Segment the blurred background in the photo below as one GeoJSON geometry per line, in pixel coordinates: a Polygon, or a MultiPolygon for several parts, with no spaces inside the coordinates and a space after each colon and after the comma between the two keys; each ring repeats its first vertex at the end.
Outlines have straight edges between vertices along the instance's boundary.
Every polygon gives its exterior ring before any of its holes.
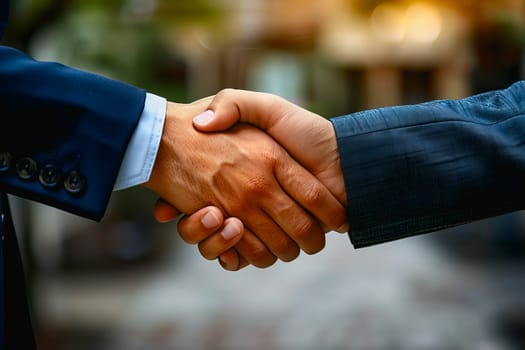
{"type": "MultiPolygon", "coordinates": [[[[267,270],[248,268],[235,274],[222,271],[216,262],[202,261],[195,246],[184,245],[176,233],[176,224],[157,225],[150,215],[156,196],[140,188],[115,193],[103,222],[98,224],[40,205],[14,198],[16,222],[22,243],[39,350],[238,349],[284,350],[365,349],[521,349],[525,347],[525,214],[516,213],[440,232],[354,251],[346,235],[328,234],[327,248],[317,256],[302,256],[292,264],[279,263],[267,270]]],[[[40,60],[52,60],[129,82],[177,102],[188,102],[228,87],[274,92],[328,118],[374,107],[422,102],[431,99],[454,98],[505,87],[525,76],[525,0],[240,0],[14,0],[4,44],[20,48],[40,60]]]]}

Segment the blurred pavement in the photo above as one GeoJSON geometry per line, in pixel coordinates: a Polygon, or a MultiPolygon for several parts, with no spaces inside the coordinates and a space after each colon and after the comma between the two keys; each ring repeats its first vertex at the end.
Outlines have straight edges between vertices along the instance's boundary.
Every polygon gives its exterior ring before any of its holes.
{"type": "Polygon", "coordinates": [[[291,264],[278,263],[267,271],[251,268],[235,273],[222,271],[216,262],[203,261],[198,255],[196,248],[187,246],[178,250],[164,268],[153,273],[143,280],[143,288],[133,295],[124,311],[120,315],[103,348],[109,350],[121,349],[132,350],[145,349],[262,350],[411,349],[514,349],[502,338],[501,326],[507,318],[506,312],[524,311],[522,297],[525,285],[522,263],[480,266],[476,264],[459,263],[442,255],[429,235],[359,250],[352,249],[347,236],[330,233],[325,251],[315,256],[302,256],[291,264]]]}

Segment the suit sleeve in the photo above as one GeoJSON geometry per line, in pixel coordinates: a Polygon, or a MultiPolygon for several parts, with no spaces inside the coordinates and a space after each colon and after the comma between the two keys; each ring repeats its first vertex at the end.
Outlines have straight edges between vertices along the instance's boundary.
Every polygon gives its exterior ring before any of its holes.
{"type": "Polygon", "coordinates": [[[0,191],[9,193],[40,202],[98,221],[103,215],[127,146],[143,110],[146,92],[123,83],[54,63],[37,62],[14,48],[0,47],[0,191]]]}
{"type": "Polygon", "coordinates": [[[437,230],[525,208],[525,81],[514,84],[505,90],[491,92],[459,100],[442,100],[416,105],[377,109],[336,118],[332,120],[336,132],[348,199],[348,213],[351,225],[350,238],[355,247],[361,247],[437,230]]]}

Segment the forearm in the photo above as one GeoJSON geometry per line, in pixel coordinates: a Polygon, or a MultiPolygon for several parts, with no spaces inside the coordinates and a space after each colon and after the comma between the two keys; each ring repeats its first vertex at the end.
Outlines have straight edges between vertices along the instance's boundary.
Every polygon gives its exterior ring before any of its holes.
{"type": "Polygon", "coordinates": [[[338,118],[332,120],[337,135],[348,200],[348,212],[351,228],[350,237],[356,248],[413,235],[437,230],[459,224],[525,208],[525,117],[525,82],[519,82],[506,90],[493,92],[457,101],[438,101],[412,106],[406,106],[378,109],[338,118]]]}

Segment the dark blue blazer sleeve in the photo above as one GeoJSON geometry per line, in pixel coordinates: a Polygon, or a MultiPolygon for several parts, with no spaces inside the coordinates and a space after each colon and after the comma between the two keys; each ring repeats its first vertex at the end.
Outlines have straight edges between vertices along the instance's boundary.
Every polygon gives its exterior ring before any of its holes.
{"type": "Polygon", "coordinates": [[[332,119],[338,142],[348,200],[348,213],[351,225],[350,238],[355,247],[361,247],[444,228],[525,208],[525,81],[514,84],[506,90],[490,92],[461,100],[447,100],[430,102],[418,105],[383,108],[332,119]]]}
{"type": "Polygon", "coordinates": [[[57,207],[82,216],[97,220],[101,218],[107,205],[125,150],[144,107],[145,91],[116,81],[54,63],[37,62],[21,52],[11,48],[0,46],[0,191],[10,193],[57,207]],[[73,179],[73,187],[80,184],[81,191],[75,194],[68,191],[65,183],[71,174],[81,175],[73,179]],[[53,170],[60,175],[56,186],[46,186],[45,171],[51,170],[46,180],[55,180],[53,170]],[[38,169],[29,171],[30,178],[24,179],[28,173],[28,159],[35,160],[38,169]]]}

